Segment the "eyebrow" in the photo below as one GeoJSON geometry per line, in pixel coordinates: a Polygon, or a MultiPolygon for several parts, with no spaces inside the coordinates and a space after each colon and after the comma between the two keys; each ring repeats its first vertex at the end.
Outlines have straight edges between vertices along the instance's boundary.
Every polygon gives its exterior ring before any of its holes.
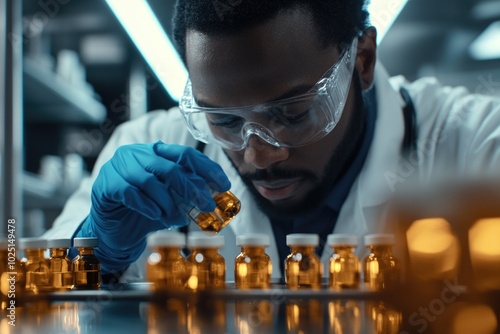
{"type": "MultiPolygon", "coordinates": [[[[311,85],[302,85],[296,86],[277,97],[267,101],[263,102],[262,104],[275,102],[280,100],[289,98],[307,93],[314,85],[315,84],[311,85]]],[[[196,103],[199,107],[208,108],[224,108],[224,107],[211,104],[203,100],[196,99],[196,97],[194,97],[196,103]]]]}

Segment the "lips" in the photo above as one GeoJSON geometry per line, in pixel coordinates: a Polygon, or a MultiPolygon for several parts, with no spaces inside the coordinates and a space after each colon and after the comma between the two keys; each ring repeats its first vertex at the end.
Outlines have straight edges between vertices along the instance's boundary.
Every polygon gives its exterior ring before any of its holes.
{"type": "Polygon", "coordinates": [[[253,183],[258,192],[265,198],[271,201],[276,201],[288,199],[294,195],[301,182],[302,178],[294,178],[292,179],[286,179],[271,181],[254,181],[253,183]]]}

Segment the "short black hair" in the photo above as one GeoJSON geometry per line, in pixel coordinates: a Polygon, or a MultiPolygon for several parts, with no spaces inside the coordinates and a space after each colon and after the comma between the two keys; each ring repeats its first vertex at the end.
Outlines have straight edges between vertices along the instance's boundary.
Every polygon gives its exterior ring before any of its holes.
{"type": "Polygon", "coordinates": [[[174,43],[182,59],[186,63],[186,31],[191,29],[210,34],[228,35],[248,27],[262,23],[274,17],[281,11],[298,7],[311,11],[318,30],[319,41],[325,46],[350,43],[354,36],[368,27],[368,13],[366,9],[367,0],[176,0],[172,22],[174,43]]]}

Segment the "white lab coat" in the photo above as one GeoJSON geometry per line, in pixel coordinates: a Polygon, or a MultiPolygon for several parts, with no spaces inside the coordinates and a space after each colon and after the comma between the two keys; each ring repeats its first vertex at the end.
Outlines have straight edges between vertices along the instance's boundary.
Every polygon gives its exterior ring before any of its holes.
{"type": "MultiPolygon", "coordinates": [[[[378,109],[373,141],[362,170],[356,179],[342,208],[333,233],[347,233],[362,236],[366,234],[385,230],[382,208],[398,185],[412,175],[426,180],[442,162],[447,162],[458,171],[476,171],[500,174],[500,99],[470,94],[463,88],[442,87],[435,79],[425,78],[409,84],[401,77],[390,78],[382,66],[377,64],[375,75],[378,109]],[[404,127],[402,109],[404,103],[399,93],[399,87],[402,83],[407,88],[415,105],[418,130],[417,150],[420,158],[419,162],[412,159],[406,161],[401,159],[401,145],[404,134],[404,127]]],[[[49,238],[66,238],[71,236],[89,212],[91,186],[102,164],[111,158],[117,146],[132,143],[148,143],[160,140],[167,143],[178,143],[195,147],[196,143],[186,128],[176,107],[167,111],[152,112],[134,121],[123,124],[118,127],[101,153],[91,176],[83,180],[79,188],[66,203],[64,210],[44,237],[49,238]]],[[[207,145],[203,153],[220,164],[232,182],[232,190],[242,203],[241,211],[221,233],[225,238],[225,245],[221,251],[227,262],[227,280],[233,280],[233,260],[240,251],[235,244],[235,236],[247,233],[264,233],[270,236],[271,246],[266,250],[274,263],[272,278],[280,278],[278,253],[269,219],[260,211],[238,174],[220,148],[214,145],[207,145]]],[[[146,250],[136,262],[131,265],[122,277],[122,282],[140,281],[144,279],[145,260],[150,252],[146,250]]],[[[326,246],[322,258],[325,264],[332,251],[326,246]]],[[[358,255],[365,248],[361,245],[358,249],[358,255]]]]}

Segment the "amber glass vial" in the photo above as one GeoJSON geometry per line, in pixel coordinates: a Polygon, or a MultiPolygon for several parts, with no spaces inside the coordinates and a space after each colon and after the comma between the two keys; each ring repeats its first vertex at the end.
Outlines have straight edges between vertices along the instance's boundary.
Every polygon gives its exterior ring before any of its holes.
{"type": "Polygon", "coordinates": [[[237,288],[244,289],[269,289],[271,281],[272,265],[270,257],[266,254],[265,249],[270,243],[269,236],[264,234],[249,234],[236,237],[236,244],[241,247],[241,252],[235,259],[235,284],[237,288]]]}
{"type": "Polygon", "coordinates": [[[22,295],[26,285],[24,265],[22,265],[20,261],[16,256],[16,244],[14,238],[10,243],[8,238],[0,238],[0,301],[1,305],[0,310],[4,310],[4,307],[8,307],[7,300],[22,295]],[[14,277],[14,282],[12,280],[14,277]],[[14,283],[14,285],[10,284],[14,283]]]}
{"type": "Polygon", "coordinates": [[[192,251],[186,260],[187,266],[188,278],[186,284],[187,288],[193,290],[219,289],[225,287],[225,273],[226,269],[224,257],[219,253],[219,249],[224,245],[224,236],[209,236],[202,232],[193,232],[188,235],[188,246],[192,251]]]}
{"type": "Polygon", "coordinates": [[[148,245],[153,251],[148,258],[146,266],[147,280],[153,284],[153,290],[157,291],[174,290],[183,290],[187,276],[186,271],[186,262],[180,251],[186,246],[186,239],[185,234],[178,232],[166,230],[162,230],[151,234],[148,238],[148,245]]]}
{"type": "Polygon", "coordinates": [[[26,290],[35,293],[51,290],[51,277],[49,262],[44,253],[47,247],[47,240],[36,238],[20,238],[20,248],[24,250],[27,259],[24,265],[26,272],[26,290]]]}
{"type": "Polygon", "coordinates": [[[188,217],[194,222],[199,225],[202,230],[206,232],[217,233],[225,227],[237,215],[241,208],[241,204],[238,198],[230,191],[227,191],[223,193],[213,192],[213,197],[216,204],[216,207],[214,211],[209,213],[205,212],[201,212],[198,208],[194,207],[188,210],[188,217]]]}
{"type": "Polygon", "coordinates": [[[319,243],[319,236],[316,234],[291,234],[286,237],[287,244],[291,249],[291,253],[285,258],[285,273],[287,287],[291,289],[298,289],[302,288],[317,289],[321,288],[321,283],[323,268],[320,258],[315,253],[315,249],[319,243]]]}
{"type": "Polygon", "coordinates": [[[364,281],[367,288],[373,290],[382,290],[394,288],[398,286],[400,277],[400,265],[399,260],[394,257],[392,253],[392,247],[395,242],[395,237],[391,234],[371,234],[365,236],[364,240],[365,244],[369,249],[369,253],[364,260],[364,281]]]}
{"type": "Polygon", "coordinates": [[[360,285],[361,264],[354,252],[359,240],[355,235],[337,234],[330,234],[327,239],[327,244],[334,249],[329,261],[329,286],[333,289],[357,289],[360,285]]]}
{"type": "Polygon", "coordinates": [[[71,246],[71,239],[54,239],[47,241],[47,246],[49,249],[50,254],[49,261],[49,266],[51,274],[50,277],[50,285],[54,291],[67,291],[72,289],[74,285],[73,266],[71,261],[67,257],[68,250],[71,246]]]}
{"type": "Polygon", "coordinates": [[[95,290],[100,289],[101,284],[100,275],[100,263],[94,254],[94,249],[98,244],[98,238],[74,238],[72,245],[78,249],[79,255],[73,260],[74,276],[74,289],[89,290],[95,290]]]}

